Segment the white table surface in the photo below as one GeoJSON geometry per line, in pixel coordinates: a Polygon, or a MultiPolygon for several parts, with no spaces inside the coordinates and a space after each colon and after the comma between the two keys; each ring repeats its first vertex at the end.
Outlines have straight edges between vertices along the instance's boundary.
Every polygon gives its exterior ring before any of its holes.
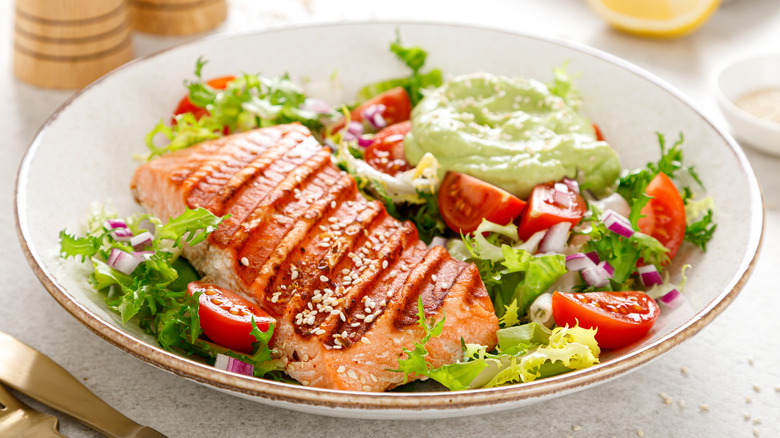
{"type": "MultiPolygon", "coordinates": [[[[130,356],[92,334],[52,299],[30,270],[17,242],[13,205],[16,171],[28,144],[40,124],[73,93],[35,88],[13,78],[11,67],[13,1],[0,1],[0,125],[4,139],[0,147],[0,206],[0,276],[5,286],[0,289],[0,329],[48,354],[111,405],[137,421],[173,437],[206,436],[449,436],[622,437],[649,436],[709,437],[780,436],[780,293],[777,286],[777,266],[780,261],[780,159],[746,148],[746,152],[757,173],[764,192],[767,218],[762,252],[752,277],[737,299],[724,313],[697,335],[654,362],[617,380],[571,395],[519,409],[489,415],[425,421],[377,421],[321,417],[274,408],[220,393],[160,370],[130,356]],[[658,393],[665,393],[675,401],[667,405],[658,393]]],[[[211,34],[326,21],[373,19],[407,19],[478,24],[574,40],[611,53],[643,67],[684,91],[706,114],[723,123],[708,88],[709,73],[723,58],[755,50],[780,48],[780,3],[776,0],[732,0],[723,6],[706,26],[687,38],[669,41],[641,39],[615,32],[589,11],[581,0],[412,1],[322,0],[284,1],[230,0],[229,19],[211,34]]],[[[137,56],[201,37],[170,38],[138,34],[134,38],[137,56]]],[[[99,436],[94,431],[59,413],[62,433],[70,437],[99,436]]],[[[52,412],[39,404],[29,402],[40,409],[52,412]]]]}

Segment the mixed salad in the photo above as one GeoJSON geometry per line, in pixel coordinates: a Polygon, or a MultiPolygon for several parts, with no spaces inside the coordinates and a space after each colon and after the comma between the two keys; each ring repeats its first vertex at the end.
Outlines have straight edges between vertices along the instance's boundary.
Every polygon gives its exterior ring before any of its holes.
{"type": "MultiPolygon", "coordinates": [[[[393,217],[414,222],[425,243],[447,247],[454,257],[477,265],[501,324],[495,350],[482,345],[463,345],[463,361],[433,369],[426,361],[426,342],[440,333],[445,319],[427,321],[420,305],[419,322],[427,336],[398,352],[398,372],[426,376],[453,390],[486,387],[529,381],[597,364],[601,348],[623,348],[647,335],[663,308],[680,305],[683,284],[670,283],[669,264],[686,241],[704,250],[715,230],[711,198],[696,199],[685,181],[702,186],[693,168],[683,165],[684,136],[671,143],[658,133],[661,158],[638,170],[618,172],[615,156],[597,127],[579,114],[580,96],[565,68],[556,69],[550,84],[481,74],[444,80],[441,70],[424,70],[427,54],[421,47],[405,46],[398,40],[391,44],[390,51],[410,68],[410,75],[367,85],[358,93],[357,103],[336,105],[308,95],[286,75],[271,78],[256,74],[202,79],[203,60],[197,60],[195,75],[169,121],[163,120],[147,134],[148,159],[231,133],[285,123],[300,122],[333,151],[332,161],[355,178],[364,196],[381,201],[393,217]],[[524,153],[535,154],[534,145],[558,148],[556,154],[599,153],[599,168],[583,173],[581,163],[527,167],[527,161],[501,155],[512,141],[524,141],[524,153]],[[477,158],[470,169],[460,160],[425,149],[426,140],[449,148],[474,147],[468,154],[477,158]],[[437,124],[443,117],[430,115],[433,110],[452,113],[451,133],[437,124]],[[488,86],[485,99],[475,99],[471,89],[488,86]],[[456,136],[458,141],[477,138],[469,144],[445,143],[456,136]],[[521,167],[506,170],[509,161],[521,167]]],[[[233,371],[291,382],[271,347],[274,320],[258,307],[230,291],[198,283],[202,276],[180,255],[182,244],[196,245],[223,221],[204,209],[190,210],[168,222],[144,213],[122,218],[108,206],[95,206],[83,237],[61,232],[62,257],[79,257],[95,267],[89,281],[124,322],[135,321],[166,349],[233,371]],[[205,294],[231,303],[232,317],[223,306],[209,306],[205,294]]]]}

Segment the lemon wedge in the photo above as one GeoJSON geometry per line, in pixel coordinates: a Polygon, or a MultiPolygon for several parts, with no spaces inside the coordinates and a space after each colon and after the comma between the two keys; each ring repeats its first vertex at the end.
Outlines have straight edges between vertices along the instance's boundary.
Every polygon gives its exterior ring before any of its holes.
{"type": "Polygon", "coordinates": [[[706,22],[719,6],[720,0],[588,0],[589,6],[600,16],[611,25],[618,29],[635,35],[666,38],[672,38],[684,36],[694,31],[706,22]]]}

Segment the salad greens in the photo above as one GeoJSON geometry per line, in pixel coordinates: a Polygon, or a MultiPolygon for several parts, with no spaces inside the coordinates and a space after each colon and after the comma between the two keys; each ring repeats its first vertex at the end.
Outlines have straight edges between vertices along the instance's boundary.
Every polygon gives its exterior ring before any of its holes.
{"type": "Polygon", "coordinates": [[[512,383],[522,383],[570,371],[589,367],[597,363],[600,350],[594,337],[596,330],[577,327],[556,327],[552,331],[534,322],[499,330],[497,334],[499,342],[494,352],[487,352],[487,347],[474,344],[462,344],[464,357],[462,361],[433,368],[425,359],[428,354],[425,345],[431,338],[440,335],[447,316],[436,322],[426,320],[421,299],[418,302],[419,325],[425,330],[425,336],[415,344],[413,351],[405,348],[398,359],[398,368],[392,371],[404,372],[404,384],[409,373],[425,376],[440,383],[451,390],[459,390],[494,387],[512,383]]]}
{"type": "Polygon", "coordinates": [[[107,220],[118,218],[115,211],[102,206],[94,208],[88,220],[86,235],[79,238],[61,230],[61,253],[64,258],[77,257],[90,260],[93,267],[89,280],[94,288],[104,294],[106,305],[120,315],[123,323],[134,319],[145,332],[154,336],[163,348],[183,354],[210,358],[212,364],[218,352],[255,365],[255,376],[280,376],[281,363],[273,358],[268,344],[273,334],[273,327],[266,333],[261,332],[253,320],[253,334],[257,340],[254,353],[250,355],[238,353],[200,339],[201,329],[198,314],[199,292],[189,296],[186,291],[189,282],[199,280],[200,276],[188,262],[179,256],[183,244],[195,245],[203,241],[223,220],[204,209],[187,210],[164,225],[160,219],[148,214],[139,214],[126,218],[125,222],[133,233],[137,234],[147,228],[155,228],[154,237],[142,262],[129,274],[121,272],[108,264],[111,251],[116,250],[132,253],[134,249],[129,242],[116,240],[103,225],[107,220]]]}

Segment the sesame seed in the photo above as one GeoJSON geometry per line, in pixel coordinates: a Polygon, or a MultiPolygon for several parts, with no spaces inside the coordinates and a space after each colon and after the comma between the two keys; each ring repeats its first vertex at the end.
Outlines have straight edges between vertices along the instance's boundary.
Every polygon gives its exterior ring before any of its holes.
{"type": "Polygon", "coordinates": [[[320,281],[325,282],[329,282],[329,278],[326,276],[322,275],[319,277],[320,281]]]}
{"type": "Polygon", "coordinates": [[[321,231],[326,231],[329,229],[326,226],[322,225],[319,226],[319,227],[321,231]]]}
{"type": "Polygon", "coordinates": [[[368,344],[370,344],[371,343],[369,339],[364,336],[365,337],[362,337],[360,341],[363,343],[368,344]]]}
{"type": "Polygon", "coordinates": [[[338,367],[337,372],[338,373],[343,373],[345,371],[345,367],[342,365],[338,367]]]}
{"type": "Polygon", "coordinates": [[[751,356],[749,359],[748,357],[748,364],[751,366],[755,365],[754,364],[754,360],[751,356]]]}
{"type": "Polygon", "coordinates": [[[389,263],[388,262],[387,260],[383,260],[382,265],[382,269],[386,269],[387,268],[389,263]]]}
{"type": "Polygon", "coordinates": [[[355,318],[358,319],[362,320],[366,318],[365,317],[364,315],[357,314],[359,315],[355,315],[355,318]]]}
{"type": "Polygon", "coordinates": [[[353,327],[357,327],[361,325],[359,322],[353,322],[355,323],[351,323],[350,326],[353,327]]]}
{"type": "Polygon", "coordinates": [[[348,269],[343,269],[342,272],[343,275],[347,275],[350,274],[350,270],[348,269]]]}
{"type": "Polygon", "coordinates": [[[780,392],[780,385],[777,385],[775,388],[775,392],[780,392]]]}
{"type": "Polygon", "coordinates": [[[751,414],[750,414],[746,412],[745,414],[744,412],[744,419],[745,421],[749,421],[751,418],[751,414]]]}
{"type": "Polygon", "coordinates": [[[330,207],[332,208],[336,208],[337,203],[336,202],[334,199],[332,202],[331,200],[330,207]]]}
{"type": "Polygon", "coordinates": [[[338,221],[339,220],[335,217],[331,217],[327,220],[331,223],[334,223],[338,221]]]}
{"type": "Polygon", "coordinates": [[[757,393],[759,393],[761,390],[760,386],[757,384],[753,384],[753,390],[757,393]]]}
{"type": "Polygon", "coordinates": [[[369,255],[369,251],[368,249],[364,247],[365,248],[361,248],[361,252],[366,255],[369,255]]]}
{"type": "Polygon", "coordinates": [[[660,391],[658,395],[663,399],[665,404],[669,405],[669,404],[673,403],[674,399],[665,393],[660,391]]]}
{"type": "Polygon", "coordinates": [[[371,391],[371,387],[367,385],[365,385],[361,388],[365,391],[371,391]]]}
{"type": "Polygon", "coordinates": [[[327,332],[323,329],[317,329],[314,333],[317,335],[321,335],[326,333],[327,332]]]}
{"type": "Polygon", "coordinates": [[[576,425],[572,427],[572,430],[576,432],[576,431],[580,431],[582,428],[582,426],[578,425],[576,425]]]}
{"type": "Polygon", "coordinates": [[[342,346],[340,345],[336,345],[332,348],[338,350],[342,349],[342,346]]]}
{"type": "Polygon", "coordinates": [[[689,369],[686,367],[684,366],[680,368],[681,373],[686,376],[689,375],[689,369]]]}
{"type": "Polygon", "coordinates": [[[760,436],[760,432],[758,428],[756,427],[754,427],[753,430],[753,435],[756,437],[760,436]]]}
{"type": "Polygon", "coordinates": [[[291,279],[294,280],[298,277],[298,272],[297,270],[293,270],[291,273],[291,279]]]}
{"type": "Polygon", "coordinates": [[[309,358],[308,354],[304,353],[302,356],[302,360],[305,362],[306,362],[310,359],[309,358]]]}
{"type": "Polygon", "coordinates": [[[394,293],[392,290],[387,292],[387,296],[388,298],[392,298],[394,294],[394,293]]]}
{"type": "Polygon", "coordinates": [[[347,371],[347,375],[351,378],[355,380],[359,379],[358,378],[357,375],[354,370],[351,370],[351,369],[347,371]]]}
{"type": "Polygon", "coordinates": [[[374,315],[369,315],[365,318],[364,322],[367,323],[371,323],[373,321],[374,317],[374,315]]]}
{"type": "Polygon", "coordinates": [[[342,322],[345,322],[346,320],[346,318],[344,314],[342,313],[344,312],[339,311],[339,317],[342,322]]]}
{"type": "Polygon", "coordinates": [[[389,279],[390,278],[393,278],[397,276],[397,271],[393,270],[388,274],[389,279]]]}
{"type": "Polygon", "coordinates": [[[701,404],[699,407],[701,411],[709,412],[708,411],[710,410],[710,406],[707,404],[701,404]]]}
{"type": "Polygon", "coordinates": [[[678,406],[681,408],[685,408],[686,406],[686,405],[685,401],[681,399],[681,400],[678,401],[678,406]]]}
{"type": "Polygon", "coordinates": [[[436,276],[435,274],[431,276],[432,281],[435,282],[437,281],[437,274],[436,276]]]}
{"type": "Polygon", "coordinates": [[[373,245],[371,241],[367,241],[366,243],[366,247],[370,249],[373,248],[373,245]]]}
{"type": "Polygon", "coordinates": [[[644,436],[644,433],[642,429],[638,429],[636,433],[637,433],[637,436],[642,437],[644,436]]]}
{"type": "Polygon", "coordinates": [[[753,419],[753,424],[757,425],[762,423],[762,421],[761,417],[757,417],[753,419]]]}

